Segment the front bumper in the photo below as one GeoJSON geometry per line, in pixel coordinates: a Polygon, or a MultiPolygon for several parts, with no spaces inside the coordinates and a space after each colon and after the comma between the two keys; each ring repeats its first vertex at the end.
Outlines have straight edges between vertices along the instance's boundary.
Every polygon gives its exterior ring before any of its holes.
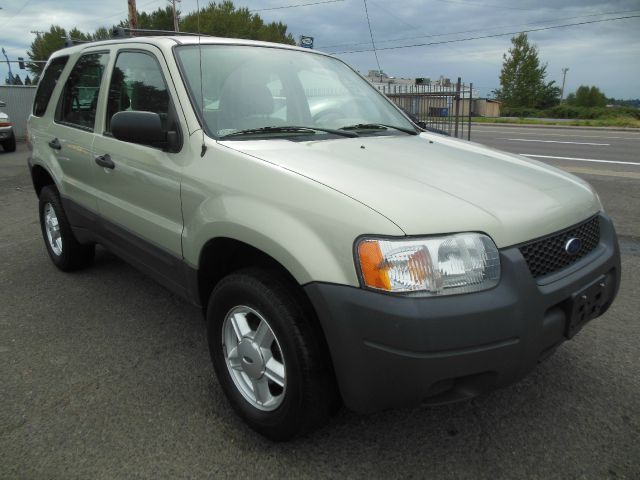
{"type": "Polygon", "coordinates": [[[346,406],[357,412],[366,413],[387,408],[427,403],[436,404],[461,400],[513,382],[525,374],[577,330],[568,326],[572,297],[589,285],[605,279],[603,314],[617,294],[620,280],[620,257],[616,234],[610,219],[604,214],[600,216],[601,230],[600,243],[592,252],[571,266],[536,282],[517,247],[501,250],[501,282],[493,289],[472,294],[438,297],[404,297],[333,284],[311,283],[305,289],[317,313],[328,343],[339,387],[346,406]]]}

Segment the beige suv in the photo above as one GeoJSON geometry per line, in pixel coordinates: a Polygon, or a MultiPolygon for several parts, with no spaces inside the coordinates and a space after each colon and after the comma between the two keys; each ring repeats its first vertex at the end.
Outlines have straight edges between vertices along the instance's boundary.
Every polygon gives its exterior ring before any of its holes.
{"type": "Polygon", "coordinates": [[[257,431],[273,439],[285,440],[323,424],[341,404],[359,413],[419,403],[435,404],[465,399],[516,380],[612,303],[620,282],[620,259],[614,227],[593,190],[586,182],[542,163],[418,129],[401,111],[342,61],[321,53],[288,46],[241,40],[186,36],[149,36],[88,43],[56,52],[49,61],[38,88],[29,125],[31,174],[37,194],[44,242],[53,263],[63,271],[89,266],[99,243],[205,311],[211,356],[220,384],[234,409],[257,431]]]}

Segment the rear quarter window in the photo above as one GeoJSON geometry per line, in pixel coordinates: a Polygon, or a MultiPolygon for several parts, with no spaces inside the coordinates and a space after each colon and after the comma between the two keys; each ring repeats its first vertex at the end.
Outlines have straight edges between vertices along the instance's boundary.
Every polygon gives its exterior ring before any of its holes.
{"type": "Polygon", "coordinates": [[[53,91],[56,85],[61,73],[65,66],[68,60],[68,56],[61,56],[52,60],[46,68],[38,85],[34,101],[33,110],[33,115],[40,117],[44,115],[50,100],[53,91]]]}

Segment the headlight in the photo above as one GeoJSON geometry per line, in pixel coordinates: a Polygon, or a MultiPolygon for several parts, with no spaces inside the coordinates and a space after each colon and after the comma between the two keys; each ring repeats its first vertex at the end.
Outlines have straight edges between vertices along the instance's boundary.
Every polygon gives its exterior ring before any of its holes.
{"type": "Polygon", "coordinates": [[[356,248],[362,283],[367,287],[394,293],[412,293],[424,295],[447,295],[474,292],[491,288],[498,284],[500,277],[500,264],[499,253],[494,243],[488,236],[475,233],[462,233],[445,236],[416,239],[384,239],[364,238],[359,241],[356,248]]]}

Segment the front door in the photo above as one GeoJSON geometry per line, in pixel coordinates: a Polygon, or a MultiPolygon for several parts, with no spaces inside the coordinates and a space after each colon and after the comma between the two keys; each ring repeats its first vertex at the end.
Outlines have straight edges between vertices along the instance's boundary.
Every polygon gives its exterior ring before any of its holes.
{"type": "Polygon", "coordinates": [[[128,110],[149,111],[160,114],[165,129],[181,131],[181,121],[172,105],[172,93],[166,83],[167,73],[162,56],[158,57],[155,46],[129,46],[117,52],[110,77],[102,135],[97,135],[93,145],[93,155],[96,159],[96,185],[98,189],[98,207],[102,224],[102,234],[109,247],[128,260],[152,274],[161,282],[174,289],[183,287],[181,234],[183,227],[180,196],[181,168],[178,155],[155,147],[124,142],[116,139],[110,134],[110,120],[115,113],[128,110]]]}

